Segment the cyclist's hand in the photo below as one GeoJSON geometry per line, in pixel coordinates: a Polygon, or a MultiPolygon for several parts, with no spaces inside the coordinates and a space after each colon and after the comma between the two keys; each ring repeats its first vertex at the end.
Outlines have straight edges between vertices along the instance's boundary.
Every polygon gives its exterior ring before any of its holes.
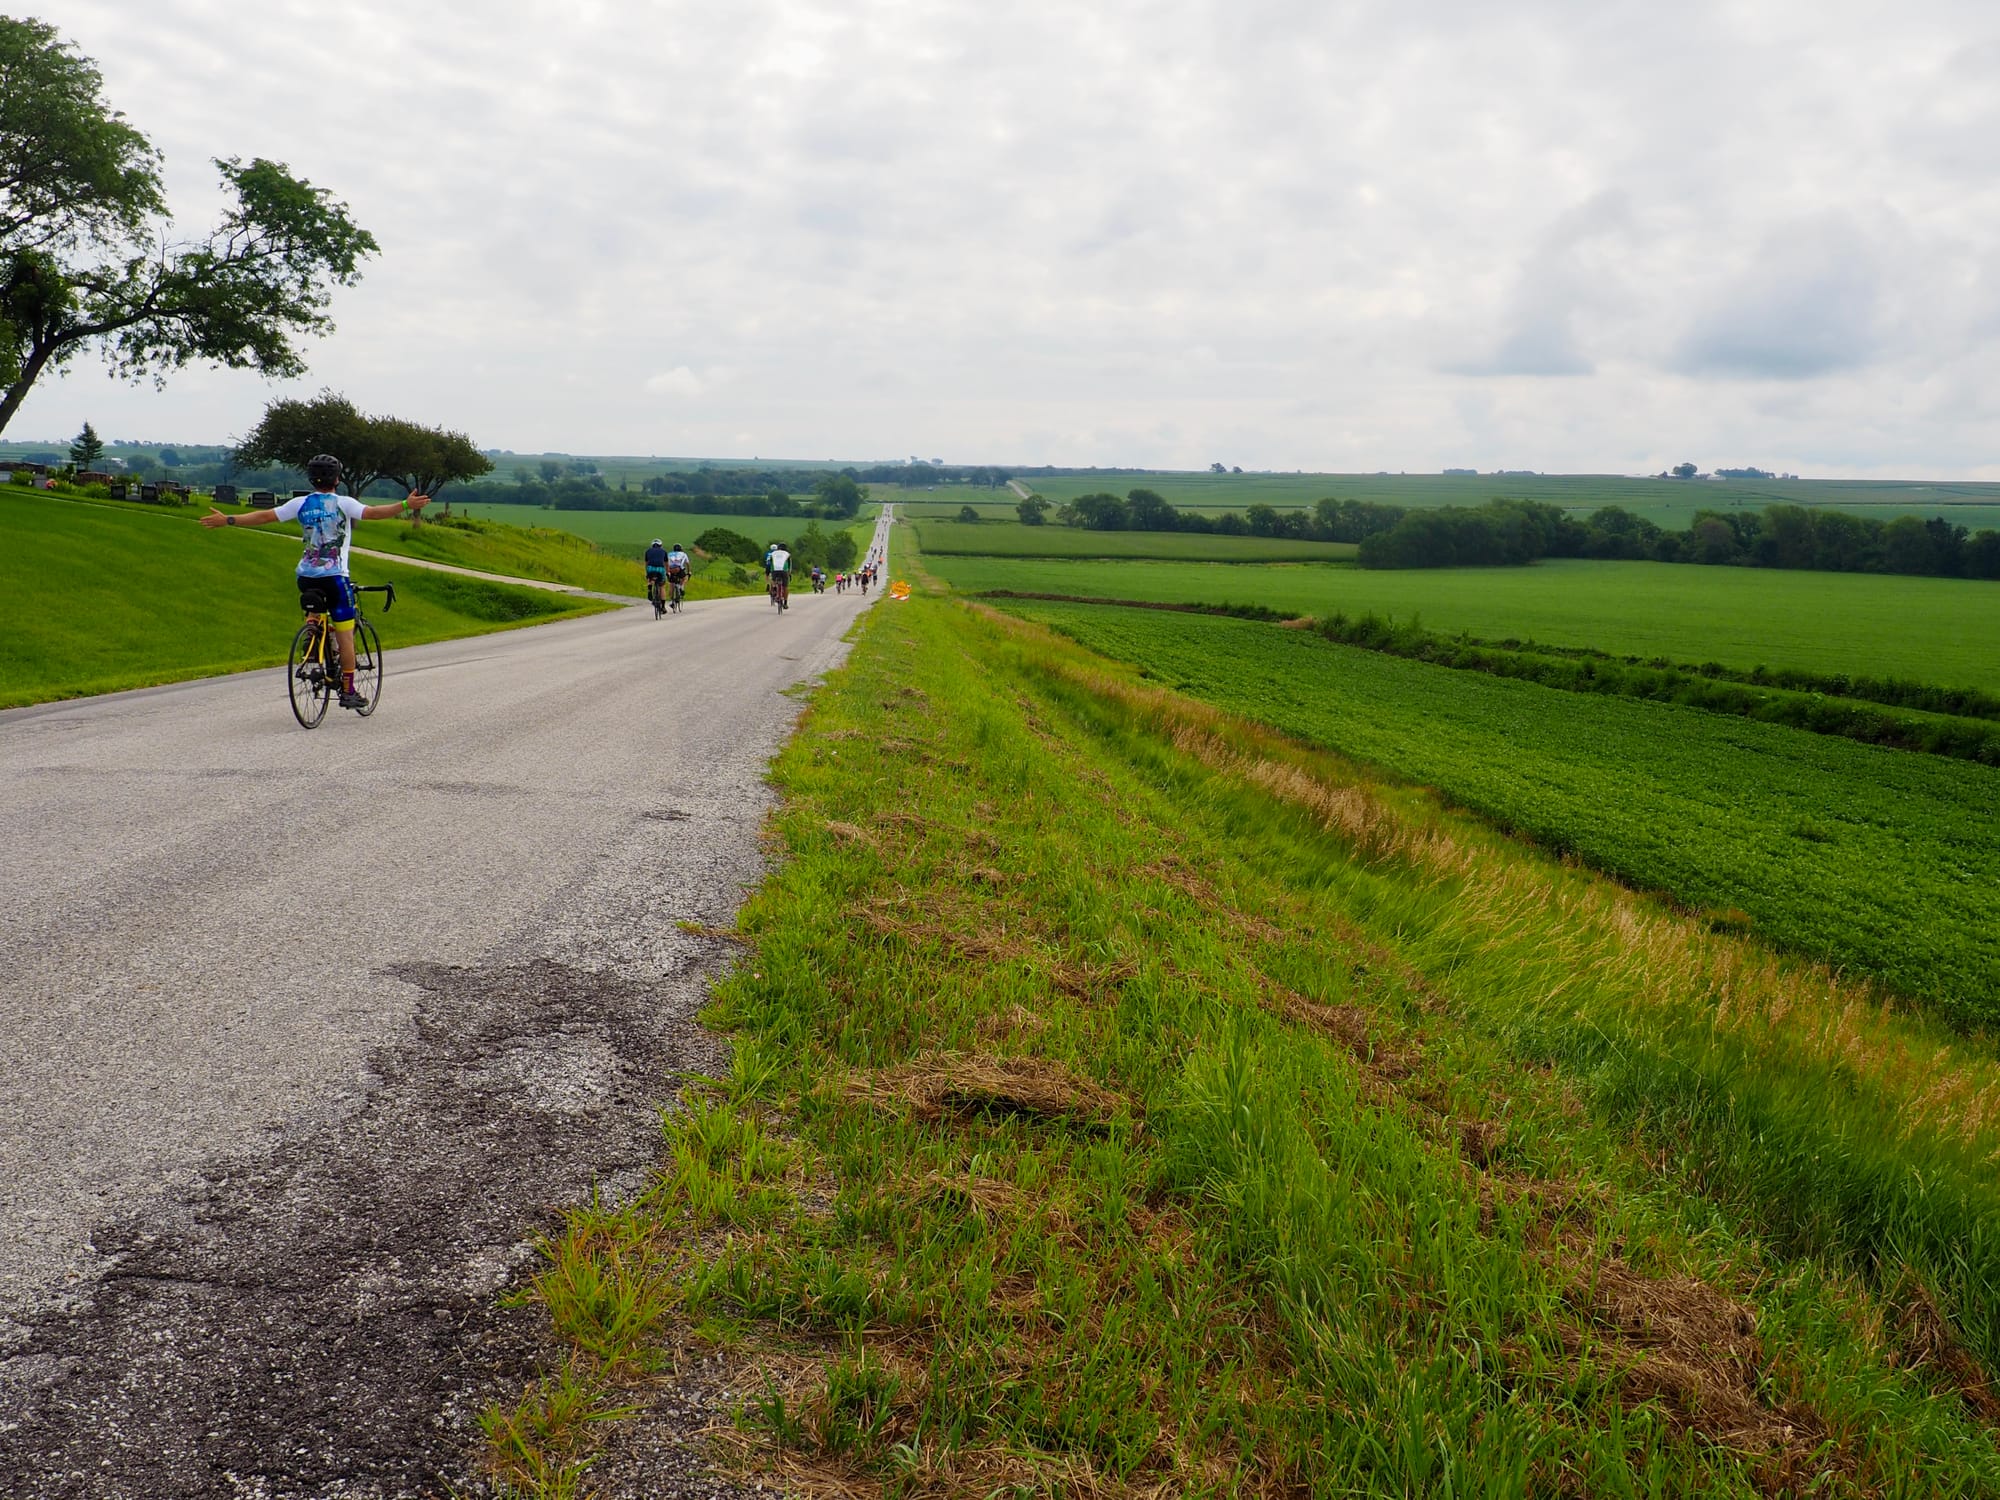
{"type": "Polygon", "coordinates": [[[407,497],[405,504],[409,511],[419,511],[430,503],[430,497],[413,493],[407,497]]]}
{"type": "Polygon", "coordinates": [[[213,529],[227,525],[229,517],[220,511],[212,511],[199,519],[203,527],[213,529]]]}

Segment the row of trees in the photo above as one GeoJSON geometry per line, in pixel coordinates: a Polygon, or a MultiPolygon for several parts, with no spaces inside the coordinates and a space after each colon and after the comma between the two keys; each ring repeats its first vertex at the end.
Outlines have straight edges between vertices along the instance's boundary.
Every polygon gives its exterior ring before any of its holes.
{"type": "Polygon", "coordinates": [[[1356,542],[1395,526],[1407,513],[1405,508],[1350,499],[1324,498],[1310,508],[1279,509],[1266,504],[1253,504],[1243,511],[1215,514],[1178,509],[1153,490],[1135,487],[1123,498],[1107,492],[1083,495],[1054,507],[1041,495],[1029,495],[1016,508],[1024,524],[1045,525],[1052,508],[1057,523],[1089,530],[1179,531],[1228,535],[1246,535],[1314,541],[1356,542]]]}
{"type": "Polygon", "coordinates": [[[1016,507],[1023,524],[1045,525],[1052,513],[1057,523],[1092,530],[1179,531],[1359,543],[1359,562],[1375,569],[1522,564],[1547,556],[2000,579],[2000,531],[1972,532],[1941,517],[1903,516],[1887,522],[1833,508],[1774,505],[1756,510],[1698,511],[1687,530],[1673,532],[1618,506],[1606,506],[1579,520],[1554,504],[1498,498],[1481,507],[1408,508],[1326,497],[1309,509],[1254,504],[1241,513],[1212,515],[1177,509],[1152,490],[1134,488],[1125,496],[1095,492],[1055,506],[1044,497],[1031,494],[1016,507]]]}
{"type": "Polygon", "coordinates": [[[1361,540],[1358,559],[1364,567],[1395,568],[1524,564],[1545,556],[1640,560],[1792,569],[2000,579],[2000,530],[1971,531],[1940,516],[1924,519],[1910,514],[1886,522],[1830,507],[1770,506],[1760,511],[1698,511],[1687,529],[1673,532],[1617,506],[1603,507],[1580,521],[1554,505],[1522,500],[1494,500],[1479,508],[1453,507],[1410,511],[1394,527],[1361,540]]]}
{"type": "Polygon", "coordinates": [[[561,510],[662,511],[708,515],[751,515],[781,517],[818,517],[835,520],[853,519],[868,498],[868,489],[844,473],[819,473],[806,500],[779,486],[762,491],[722,491],[711,493],[654,493],[650,479],[639,489],[612,489],[600,474],[569,473],[548,481],[518,478],[514,484],[483,483],[475,498],[486,504],[546,506],[561,510]]]}

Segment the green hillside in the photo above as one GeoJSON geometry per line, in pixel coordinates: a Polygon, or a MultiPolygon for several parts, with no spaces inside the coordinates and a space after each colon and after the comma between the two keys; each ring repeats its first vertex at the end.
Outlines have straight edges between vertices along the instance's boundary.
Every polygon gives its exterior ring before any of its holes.
{"type": "MultiPolygon", "coordinates": [[[[281,663],[300,617],[292,577],[295,549],[265,533],[202,530],[191,513],[113,507],[20,492],[0,495],[0,707],[128,689],[281,663]]],[[[387,649],[594,612],[612,606],[542,590],[520,588],[362,558],[354,571],[359,583],[394,583],[398,598],[392,611],[369,610],[387,649]]],[[[369,543],[375,526],[363,522],[357,539],[369,543]]]]}

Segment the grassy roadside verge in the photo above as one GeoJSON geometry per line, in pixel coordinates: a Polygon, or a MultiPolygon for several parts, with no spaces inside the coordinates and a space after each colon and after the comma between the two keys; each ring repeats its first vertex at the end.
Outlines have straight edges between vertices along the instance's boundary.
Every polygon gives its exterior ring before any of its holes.
{"type": "Polygon", "coordinates": [[[1980,1494],[2000,1492],[1981,1358],[1997,1353],[2000,1069],[1982,1052],[1870,1006],[1861,994],[1511,843],[1426,798],[1154,686],[1036,627],[924,598],[877,610],[776,767],[787,801],[773,829],[787,857],[740,918],[752,952],[720,990],[715,1018],[736,1034],[733,1075],[668,1119],[661,1175],[637,1205],[572,1213],[532,1288],[571,1352],[565,1365],[489,1421],[496,1473],[524,1493],[579,1493],[600,1419],[644,1409],[674,1328],[726,1353],[751,1393],[724,1446],[804,1491],[831,1494],[1980,1494]]]}
{"type": "MultiPolygon", "coordinates": [[[[295,555],[256,536],[202,530],[186,521],[63,499],[10,495],[0,500],[0,708],[168,683],[282,663],[300,617],[289,574],[295,555]]],[[[364,559],[355,571],[358,582],[395,584],[398,602],[386,615],[373,600],[370,613],[387,649],[545,622],[616,607],[563,595],[364,559]]]]}

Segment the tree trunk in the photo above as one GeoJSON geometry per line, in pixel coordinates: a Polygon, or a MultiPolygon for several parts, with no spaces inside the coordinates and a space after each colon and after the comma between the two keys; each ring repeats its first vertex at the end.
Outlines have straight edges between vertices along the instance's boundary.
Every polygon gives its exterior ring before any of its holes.
{"type": "Polygon", "coordinates": [[[55,352],[54,347],[35,349],[24,364],[18,378],[0,398],[0,434],[4,434],[9,423],[24,401],[30,389],[55,352]]]}

